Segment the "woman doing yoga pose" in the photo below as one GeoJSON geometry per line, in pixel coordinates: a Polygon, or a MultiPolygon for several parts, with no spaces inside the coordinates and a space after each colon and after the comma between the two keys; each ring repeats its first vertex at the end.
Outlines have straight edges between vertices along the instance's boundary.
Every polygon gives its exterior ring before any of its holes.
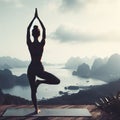
{"type": "Polygon", "coordinates": [[[29,81],[31,89],[31,95],[32,101],[34,105],[35,109],[35,113],[39,113],[40,111],[40,110],[37,106],[37,99],[36,95],[37,89],[39,85],[39,84],[43,83],[48,84],[59,84],[60,82],[60,80],[55,76],[50,73],[49,73],[45,71],[44,72],[44,68],[41,62],[41,60],[44,48],[46,36],[46,30],[42,22],[38,16],[37,9],[36,9],[34,17],[30,23],[27,29],[27,43],[28,47],[31,57],[31,62],[28,68],[27,73],[27,74],[29,81]],[[32,43],[30,36],[30,29],[35,19],[39,19],[38,20],[42,28],[42,38],[40,42],[39,41],[38,39],[40,35],[40,31],[37,25],[34,25],[32,32],[32,35],[34,39],[34,40],[32,43]],[[41,78],[45,80],[36,80],[36,76],[41,78]]]}

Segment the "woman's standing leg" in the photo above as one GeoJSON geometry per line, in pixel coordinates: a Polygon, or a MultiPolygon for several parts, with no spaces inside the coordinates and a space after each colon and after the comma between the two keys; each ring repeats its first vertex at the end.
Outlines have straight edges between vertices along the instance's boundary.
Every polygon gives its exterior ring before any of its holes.
{"type": "Polygon", "coordinates": [[[33,104],[35,108],[35,112],[38,113],[37,101],[36,92],[35,80],[35,76],[34,75],[30,75],[28,72],[28,77],[31,89],[31,96],[33,104]]]}

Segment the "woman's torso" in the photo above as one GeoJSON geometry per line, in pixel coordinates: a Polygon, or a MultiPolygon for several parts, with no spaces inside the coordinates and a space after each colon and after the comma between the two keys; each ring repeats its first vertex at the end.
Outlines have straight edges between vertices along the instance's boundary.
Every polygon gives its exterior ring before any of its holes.
{"type": "Polygon", "coordinates": [[[35,72],[35,73],[39,71],[43,71],[44,70],[43,66],[41,62],[42,55],[43,53],[44,45],[43,45],[40,43],[39,42],[35,43],[34,42],[30,44],[29,43],[28,48],[30,52],[31,58],[31,62],[28,68],[29,71],[35,72]]]}

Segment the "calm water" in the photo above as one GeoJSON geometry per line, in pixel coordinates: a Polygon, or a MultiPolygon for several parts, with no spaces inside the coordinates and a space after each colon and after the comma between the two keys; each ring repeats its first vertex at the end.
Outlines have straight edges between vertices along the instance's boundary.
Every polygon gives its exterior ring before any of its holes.
{"type": "MultiPolygon", "coordinates": [[[[47,71],[51,73],[52,73],[58,77],[61,81],[59,85],[53,85],[41,84],[38,89],[37,96],[40,101],[40,99],[44,99],[51,98],[56,96],[60,96],[59,93],[59,91],[68,92],[69,94],[78,92],[81,89],[83,89],[83,87],[87,87],[93,85],[98,85],[106,83],[100,80],[92,79],[88,79],[80,78],[76,76],[73,76],[72,74],[72,70],[64,69],[62,69],[62,66],[46,66],[45,69],[47,71]],[[69,86],[80,86],[82,87],[78,90],[65,90],[64,88],[69,86]]],[[[18,96],[31,100],[30,89],[30,87],[28,86],[26,87],[16,86],[11,89],[3,90],[4,93],[8,93],[13,95],[18,96]]],[[[14,68],[16,69],[11,69],[11,70],[14,75],[18,75],[18,76],[22,74],[22,73],[26,73],[27,69],[28,68],[14,68]]]]}

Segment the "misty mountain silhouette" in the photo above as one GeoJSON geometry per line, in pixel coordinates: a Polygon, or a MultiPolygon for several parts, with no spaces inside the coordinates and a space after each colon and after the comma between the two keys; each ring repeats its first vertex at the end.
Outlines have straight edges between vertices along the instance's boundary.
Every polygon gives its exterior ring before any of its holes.
{"type": "Polygon", "coordinates": [[[84,63],[91,65],[96,57],[93,57],[90,59],[86,57],[82,58],[78,57],[72,57],[68,59],[65,65],[65,68],[68,69],[77,69],[78,66],[84,63]]]}
{"type": "Polygon", "coordinates": [[[78,76],[87,78],[90,77],[90,71],[91,73],[90,69],[89,65],[88,65],[85,63],[84,63],[79,66],[78,67],[76,73],[74,70],[73,75],[78,75],[78,76]]]}
{"type": "Polygon", "coordinates": [[[28,61],[23,61],[16,58],[14,58],[7,56],[3,56],[5,57],[0,57],[0,69],[7,69],[14,68],[27,67],[29,63],[28,61]]]}
{"type": "Polygon", "coordinates": [[[13,75],[11,71],[7,69],[3,70],[0,70],[0,88],[7,89],[14,87],[16,85],[25,86],[29,85],[29,83],[27,79],[27,75],[25,74],[23,74],[19,76],[13,75]]]}
{"type": "Polygon", "coordinates": [[[77,75],[81,77],[88,76],[88,70],[90,73],[89,77],[97,79],[105,80],[105,81],[109,82],[113,80],[116,80],[120,78],[120,55],[118,54],[113,54],[107,61],[103,59],[98,58],[94,60],[96,61],[94,61],[92,66],[90,70],[90,72],[87,68],[85,72],[85,67],[82,69],[83,64],[77,67],[79,68],[81,68],[76,70],[78,71],[74,71],[73,74],[73,75],[77,75]],[[84,72],[84,76],[80,73],[83,73],[84,72]]]}

